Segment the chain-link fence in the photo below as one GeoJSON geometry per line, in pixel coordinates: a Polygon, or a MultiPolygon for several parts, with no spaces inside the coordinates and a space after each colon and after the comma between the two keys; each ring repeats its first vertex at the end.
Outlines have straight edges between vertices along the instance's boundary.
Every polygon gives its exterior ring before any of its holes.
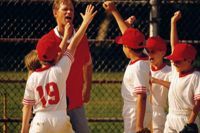
{"type": "MultiPolygon", "coordinates": [[[[7,125],[7,131],[12,133],[19,132],[21,124],[20,122],[22,113],[21,108],[22,108],[21,101],[23,96],[25,83],[27,75],[24,67],[23,58],[30,50],[35,48],[35,44],[40,37],[56,26],[56,25],[52,12],[52,1],[42,0],[8,0],[0,2],[0,67],[0,132],[4,132],[3,131],[7,125]]],[[[90,103],[86,105],[87,116],[90,122],[89,125],[92,132],[100,133],[123,132],[123,125],[121,117],[122,103],[120,91],[120,85],[125,67],[128,62],[122,51],[121,47],[116,45],[113,40],[116,36],[120,35],[120,32],[116,22],[111,15],[106,13],[102,7],[102,1],[87,0],[75,2],[75,27],[78,27],[82,21],[79,13],[83,12],[87,4],[92,3],[98,9],[98,13],[87,31],[87,35],[90,40],[90,48],[92,56],[94,69],[91,97],[90,103]]],[[[175,2],[166,0],[157,2],[158,15],[154,18],[150,18],[150,13],[152,8],[150,0],[125,0],[123,1],[117,1],[116,5],[123,17],[127,18],[132,15],[136,15],[137,21],[132,25],[138,28],[145,34],[146,38],[149,36],[149,27],[151,23],[156,23],[158,27],[158,34],[169,42],[170,18],[176,10],[181,10],[183,14],[183,18],[179,23],[178,27],[180,39],[193,44],[200,52],[200,33],[199,35],[200,27],[200,18],[198,18],[200,11],[200,3],[197,1],[177,1],[175,2]]],[[[195,65],[200,66],[200,57],[198,53],[198,57],[195,65]]]]}

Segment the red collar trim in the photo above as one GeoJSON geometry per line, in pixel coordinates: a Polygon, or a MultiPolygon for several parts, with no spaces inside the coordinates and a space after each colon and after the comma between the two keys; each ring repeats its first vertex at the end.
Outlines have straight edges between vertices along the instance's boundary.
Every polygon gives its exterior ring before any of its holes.
{"type": "Polygon", "coordinates": [[[179,73],[179,77],[183,77],[188,75],[194,72],[194,69],[193,68],[187,71],[183,72],[181,72],[179,73]]]}
{"type": "Polygon", "coordinates": [[[36,72],[41,72],[46,70],[50,68],[52,66],[50,65],[46,65],[46,66],[42,68],[36,69],[36,72]]]}
{"type": "Polygon", "coordinates": [[[131,60],[129,63],[129,65],[131,65],[135,63],[140,60],[148,60],[148,57],[142,57],[136,60],[131,60]]]}
{"type": "Polygon", "coordinates": [[[166,63],[163,63],[161,66],[156,69],[154,66],[151,66],[151,70],[154,71],[158,71],[165,67],[166,65],[166,63]]]}

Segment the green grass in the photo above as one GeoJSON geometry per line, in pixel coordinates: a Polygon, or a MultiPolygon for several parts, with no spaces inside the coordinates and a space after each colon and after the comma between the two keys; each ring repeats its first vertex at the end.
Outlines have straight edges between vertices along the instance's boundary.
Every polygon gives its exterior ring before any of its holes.
{"type": "Polygon", "coordinates": [[[112,123],[114,122],[100,123],[102,122],[95,123],[96,122],[92,123],[89,123],[90,128],[91,132],[92,133],[122,133],[123,131],[123,124],[118,122],[112,123]]]}
{"type": "MultiPolygon", "coordinates": [[[[92,84],[91,98],[89,103],[85,106],[86,108],[86,113],[88,118],[121,118],[122,102],[120,88],[121,84],[100,84],[94,83],[96,84],[92,84]]],[[[1,119],[3,116],[3,97],[5,93],[7,96],[7,102],[8,100],[7,109],[8,109],[7,114],[9,118],[21,118],[22,113],[21,108],[22,110],[22,105],[21,103],[23,96],[25,84],[23,83],[0,83],[0,114],[2,114],[0,117],[1,119]]],[[[119,122],[90,122],[89,125],[92,133],[111,133],[109,132],[116,133],[123,132],[123,123],[119,122]]],[[[93,76],[93,80],[122,80],[123,74],[124,73],[94,73],[93,76]]],[[[22,72],[0,72],[0,79],[11,80],[22,80],[26,79],[27,75],[26,73],[22,72]]],[[[21,123],[18,123],[14,122],[16,123],[8,123],[8,132],[14,133],[18,133],[20,130],[21,123]]],[[[2,123],[0,123],[0,133],[2,130],[2,123]]]]}

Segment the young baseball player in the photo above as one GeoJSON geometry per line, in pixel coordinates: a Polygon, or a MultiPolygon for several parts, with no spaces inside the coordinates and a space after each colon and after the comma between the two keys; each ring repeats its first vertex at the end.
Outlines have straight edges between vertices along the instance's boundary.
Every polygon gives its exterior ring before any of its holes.
{"type": "Polygon", "coordinates": [[[112,14],[116,20],[123,35],[115,40],[118,42],[116,43],[123,44],[123,50],[126,56],[126,57],[130,59],[130,61],[126,69],[124,76],[121,90],[123,99],[124,100],[123,113],[122,112],[124,123],[124,132],[127,133],[137,133],[144,132],[144,127],[150,127],[151,125],[151,114],[152,116],[150,101],[146,99],[149,94],[150,69],[150,65],[149,63],[148,56],[143,53],[145,37],[144,36],[140,31],[134,28],[128,28],[127,24],[124,21],[115,7],[113,2],[109,1],[107,1],[103,3],[103,7],[108,11],[112,13],[112,14]]]}
{"type": "Polygon", "coordinates": [[[172,61],[172,78],[170,86],[168,95],[169,111],[165,125],[164,133],[175,133],[179,132],[184,133],[198,133],[200,130],[199,123],[197,127],[197,125],[200,121],[197,115],[200,109],[200,72],[196,71],[195,70],[192,65],[192,64],[195,59],[196,54],[197,52],[195,48],[191,45],[189,44],[178,43],[178,38],[176,26],[177,21],[181,18],[181,14],[178,10],[171,19],[171,31],[170,36],[171,48],[172,54],[166,57],[166,58],[172,61]]]}
{"type": "Polygon", "coordinates": [[[169,81],[170,74],[171,70],[171,67],[166,64],[163,60],[167,50],[167,45],[163,39],[161,37],[157,36],[156,37],[152,37],[148,38],[146,42],[146,46],[145,46],[149,56],[151,71],[151,75],[153,78],[151,87],[152,97],[152,105],[153,115],[152,119],[153,129],[153,133],[163,133],[165,123],[166,119],[166,115],[165,110],[167,107],[167,98],[168,94],[169,82],[167,88],[164,86],[159,84],[159,81],[163,80],[165,81],[169,81]]]}
{"type": "Polygon", "coordinates": [[[41,68],[41,65],[38,58],[37,51],[35,50],[30,51],[25,57],[24,60],[25,66],[28,70],[28,77],[29,77],[31,73],[35,71],[37,69],[41,68]]]}
{"type": "MultiPolygon", "coordinates": [[[[73,59],[74,53],[88,26],[97,12],[93,12],[94,8],[91,4],[86,8],[85,15],[81,14],[83,21],[79,29],[76,33],[69,45],[66,47],[68,36],[68,31],[70,24],[65,24],[65,33],[62,41],[59,45],[55,45],[56,41],[49,36],[49,34],[44,35],[39,41],[36,48],[39,60],[42,65],[42,67],[31,74],[27,81],[23,102],[24,105],[23,110],[22,127],[21,132],[26,133],[28,132],[33,133],[37,132],[38,133],[72,133],[73,131],[70,122],[69,118],[66,113],[66,81],[73,59]],[[29,130],[29,123],[32,107],[35,114],[29,130]]],[[[66,8],[67,3],[64,2],[60,4],[61,8],[66,8]]]]}

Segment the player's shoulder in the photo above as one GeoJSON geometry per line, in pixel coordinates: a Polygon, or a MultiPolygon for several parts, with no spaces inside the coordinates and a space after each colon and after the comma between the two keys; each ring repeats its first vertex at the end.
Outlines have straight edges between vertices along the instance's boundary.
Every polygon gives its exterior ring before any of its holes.
{"type": "Polygon", "coordinates": [[[188,78],[191,79],[189,80],[195,84],[199,84],[200,78],[200,71],[193,70],[195,71],[190,74],[189,74],[188,78]]]}
{"type": "Polygon", "coordinates": [[[163,68],[163,70],[167,72],[171,72],[172,69],[171,66],[166,64],[163,68]]]}
{"type": "Polygon", "coordinates": [[[74,57],[73,56],[70,52],[66,50],[62,56],[56,64],[55,67],[58,66],[63,66],[63,64],[69,65],[67,64],[71,62],[71,64],[74,60],[74,57]]]}
{"type": "Polygon", "coordinates": [[[37,78],[37,72],[34,72],[30,75],[29,76],[26,83],[29,84],[34,84],[35,80],[36,78],[37,80],[36,76],[37,78]]]}
{"type": "Polygon", "coordinates": [[[144,58],[146,59],[142,59],[140,60],[136,63],[138,66],[144,68],[142,67],[146,67],[150,68],[150,60],[149,62],[148,58],[144,58]]]}
{"type": "Polygon", "coordinates": [[[135,70],[138,71],[150,71],[150,63],[148,59],[146,60],[140,60],[135,63],[135,70]]]}
{"type": "Polygon", "coordinates": [[[193,75],[196,76],[200,78],[200,71],[198,70],[194,70],[193,75]]]}

